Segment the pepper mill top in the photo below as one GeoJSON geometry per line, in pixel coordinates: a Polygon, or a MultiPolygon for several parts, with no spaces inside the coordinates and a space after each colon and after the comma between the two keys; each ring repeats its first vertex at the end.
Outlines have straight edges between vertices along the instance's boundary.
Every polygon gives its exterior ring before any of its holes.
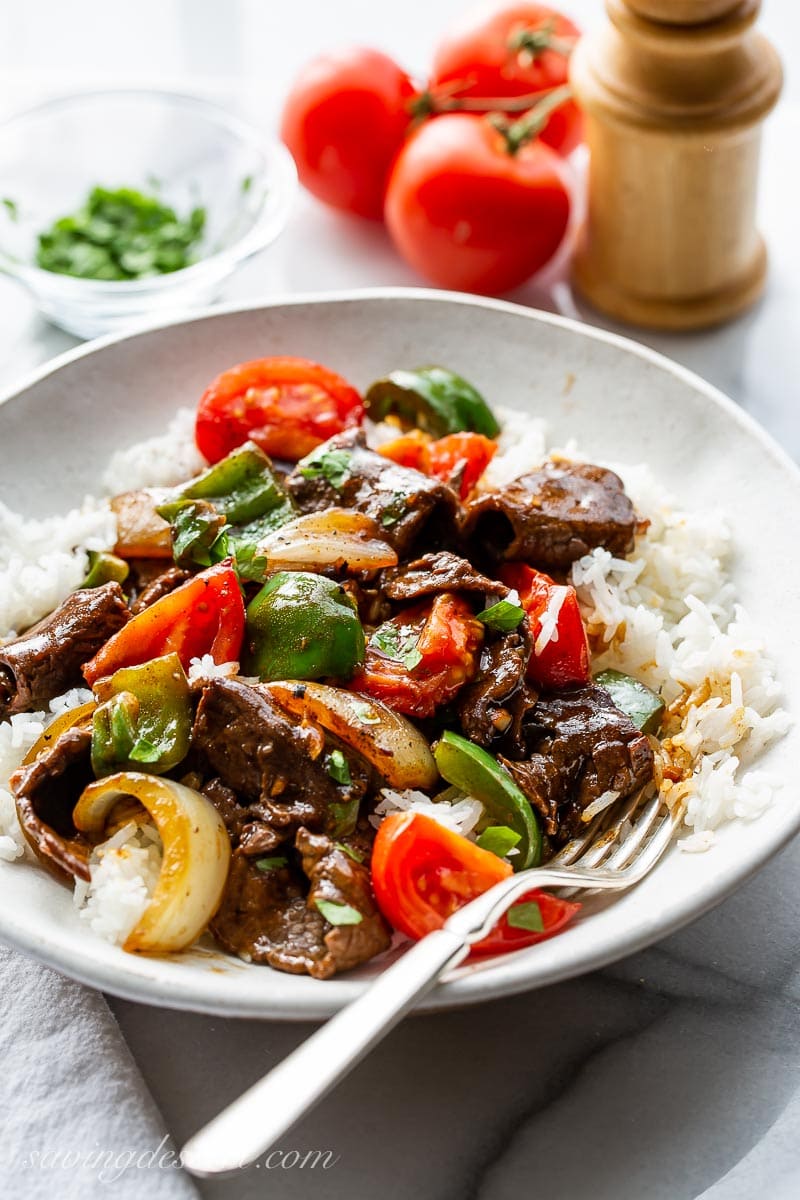
{"type": "Polygon", "coordinates": [[[577,286],[599,309],[635,323],[664,328],[692,328],[724,320],[754,301],[763,286],[766,261],[764,248],[754,226],[760,123],[778,99],[782,81],[781,63],[771,44],[753,28],[761,0],[605,0],[609,20],[601,30],[582,39],[573,54],[570,76],[585,115],[590,157],[588,218],[574,266],[577,286]]]}

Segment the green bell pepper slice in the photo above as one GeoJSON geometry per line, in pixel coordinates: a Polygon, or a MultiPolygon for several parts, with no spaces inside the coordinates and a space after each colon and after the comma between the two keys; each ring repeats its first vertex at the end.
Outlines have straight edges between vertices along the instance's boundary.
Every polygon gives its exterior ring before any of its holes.
{"type": "Polygon", "coordinates": [[[270,459],[254,442],[246,442],[180,490],[179,495],[182,499],[208,501],[231,525],[244,526],[269,514],[274,524],[270,527],[277,528],[295,515],[293,502],[275,477],[270,459]]]}
{"type": "Polygon", "coordinates": [[[162,774],[176,766],[185,758],[191,743],[192,718],[189,685],[177,654],[172,653],[140,665],[118,669],[109,679],[100,681],[96,688],[96,696],[101,702],[93,714],[91,754],[92,767],[96,777],[100,778],[118,771],[131,770],[162,774]]]}
{"type": "Polygon", "coordinates": [[[469,382],[453,372],[438,366],[430,366],[412,370],[397,370],[372,384],[366,394],[364,402],[367,414],[375,421],[383,420],[391,414],[397,415],[402,422],[415,426],[437,438],[457,432],[476,432],[494,439],[500,432],[500,427],[491,410],[481,395],[469,382]]]}
{"type": "Polygon", "coordinates": [[[628,716],[636,727],[644,733],[656,734],[660,728],[665,706],[660,697],[640,681],[616,670],[609,669],[594,675],[594,683],[603,687],[609,692],[616,707],[628,716]]]}
{"type": "Polygon", "coordinates": [[[91,588],[101,586],[109,582],[123,583],[127,578],[130,570],[128,563],[123,559],[107,551],[88,551],[88,572],[80,587],[85,588],[91,588]]]}
{"type": "Polygon", "coordinates": [[[255,675],[264,681],[286,679],[313,680],[329,677],[348,678],[365,657],[365,637],[354,601],[338,583],[313,573],[284,571],[274,574],[251,601],[246,610],[246,629],[242,665],[243,674],[255,675]]]}
{"type": "Polygon", "coordinates": [[[514,870],[519,870],[538,865],[542,852],[542,837],[538,822],[528,799],[514,781],[493,756],[467,739],[447,730],[434,748],[434,757],[441,776],[449,783],[480,801],[495,824],[506,827],[519,835],[518,854],[513,857],[514,870]]]}

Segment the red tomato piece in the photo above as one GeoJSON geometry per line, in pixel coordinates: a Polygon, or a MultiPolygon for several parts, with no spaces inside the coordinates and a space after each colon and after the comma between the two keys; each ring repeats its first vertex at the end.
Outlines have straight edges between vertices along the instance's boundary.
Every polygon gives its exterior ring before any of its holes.
{"type": "Polygon", "coordinates": [[[273,457],[296,461],[333,435],[362,422],[364,411],[360,394],[338,374],[307,359],[291,357],[271,357],[239,364],[225,371],[210,384],[199,402],[196,419],[195,438],[199,450],[213,464],[249,439],[273,457]]]}
{"type": "MultiPolygon", "coordinates": [[[[371,861],[372,884],[378,906],[388,921],[407,936],[418,939],[441,927],[454,912],[512,873],[510,864],[428,817],[418,813],[391,814],[382,821],[374,842],[371,861]]],[[[538,932],[510,926],[507,914],[489,935],[473,948],[472,954],[492,954],[532,945],[560,931],[578,911],[579,906],[534,889],[523,896],[518,903],[538,903],[544,929],[538,932]]]]}
{"type": "MultiPolygon", "coordinates": [[[[468,10],[448,32],[436,50],[430,87],[435,92],[445,85],[450,96],[491,98],[530,96],[533,105],[536,96],[568,82],[569,50],[581,31],[564,15],[545,5],[517,0],[506,4],[483,4],[468,10]]],[[[568,101],[554,112],[540,137],[562,155],[568,154],[583,138],[583,121],[580,111],[574,102],[568,101]]]]}
{"type": "Polygon", "coordinates": [[[135,616],[117,633],[110,638],[96,655],[83,668],[83,674],[90,687],[100,678],[111,675],[119,668],[137,665],[172,652],[177,653],[184,668],[188,670],[192,659],[209,653],[217,664],[238,660],[245,629],[244,603],[236,574],[228,560],[203,571],[135,616]]]}
{"type": "Polygon", "coordinates": [[[418,273],[443,288],[494,294],[504,293],[524,282],[553,257],[567,229],[570,207],[569,181],[564,161],[538,137],[511,151],[507,138],[486,117],[451,112],[425,123],[407,139],[396,160],[387,186],[385,216],[388,230],[399,252],[418,273]]]}
{"type": "Polygon", "coordinates": [[[368,218],[381,219],[386,181],[390,166],[404,139],[412,118],[411,105],[417,91],[410,78],[389,56],[371,49],[351,48],[319,56],[303,68],[291,88],[282,113],[281,136],[295,160],[301,183],[319,199],[330,205],[368,218]]]}
{"type": "Polygon", "coordinates": [[[519,593],[521,603],[529,617],[534,644],[541,631],[542,619],[553,601],[561,600],[556,621],[556,633],[538,653],[534,650],[529,661],[527,675],[531,681],[546,689],[555,689],[588,683],[591,677],[589,647],[575,589],[568,585],[559,585],[547,575],[521,563],[511,563],[503,566],[500,575],[501,580],[519,593]],[[560,589],[562,596],[556,595],[556,589],[560,589]]]}
{"type": "Polygon", "coordinates": [[[483,627],[463,597],[443,592],[432,601],[415,605],[382,625],[367,645],[364,666],[358,669],[350,683],[353,689],[381,700],[399,712],[420,717],[432,716],[438,708],[449,701],[477,671],[477,654],[483,638],[483,627]]]}
{"type": "Polygon", "coordinates": [[[414,468],[426,474],[435,476],[458,487],[461,499],[466,499],[496,452],[498,444],[484,435],[471,432],[460,432],[434,440],[420,430],[415,430],[379,447],[379,453],[401,465],[414,468]]]}

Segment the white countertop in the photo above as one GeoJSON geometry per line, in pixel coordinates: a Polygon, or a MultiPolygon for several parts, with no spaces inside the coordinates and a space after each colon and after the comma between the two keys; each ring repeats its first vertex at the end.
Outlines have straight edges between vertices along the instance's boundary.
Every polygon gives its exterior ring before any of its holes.
{"type": "MultiPolygon", "coordinates": [[[[800,897],[800,841],[796,843],[718,909],[652,949],[596,974],[533,994],[404,1023],[292,1136],[292,1146],[332,1150],[340,1158],[329,1171],[255,1171],[234,1180],[198,1184],[203,1197],[247,1200],[251,1197],[408,1200],[510,1200],[535,1193],[553,1200],[749,1200],[757,1194],[777,1200],[800,1196],[800,897]]],[[[298,64],[318,49],[353,40],[385,47],[418,70],[447,17],[462,6],[454,0],[388,6],[349,0],[309,0],[292,8],[250,0],[140,0],[135,9],[89,0],[64,5],[30,0],[0,17],[0,113],[23,106],[47,93],[109,82],[164,85],[220,97],[270,128],[288,80],[298,64]]],[[[785,98],[767,130],[760,221],[771,247],[772,269],[767,296],[751,313],[721,330],[696,335],[638,337],[713,381],[756,417],[800,460],[796,349],[800,328],[800,241],[797,224],[800,93],[790,75],[785,98]]],[[[215,1019],[111,1001],[128,1043],[178,1143],[295,1045],[309,1027],[215,1019]]],[[[393,254],[380,228],[338,217],[303,196],[282,240],[242,270],[225,293],[225,300],[368,285],[420,283],[393,254]]],[[[43,322],[15,284],[0,278],[0,391],[34,367],[75,342],[43,322]]],[[[763,23],[787,59],[800,48],[800,12],[790,0],[771,0],[763,23]]],[[[562,288],[555,298],[529,287],[514,298],[572,313],[572,297],[562,288]]],[[[585,21],[599,19],[600,3],[574,0],[567,7],[585,21]]]]}

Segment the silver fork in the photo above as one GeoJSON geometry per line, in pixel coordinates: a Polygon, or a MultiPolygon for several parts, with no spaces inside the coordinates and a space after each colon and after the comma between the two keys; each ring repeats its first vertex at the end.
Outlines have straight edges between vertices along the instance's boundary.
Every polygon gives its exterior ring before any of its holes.
{"type": "Polygon", "coordinates": [[[466,959],[471,946],[482,939],[519,897],[534,887],[624,891],[641,881],[654,867],[666,849],[683,813],[669,812],[658,794],[648,801],[640,791],[612,811],[599,814],[580,837],[570,843],[545,866],[522,871],[502,881],[452,915],[440,930],[428,934],[383,972],[354,1002],[350,1003],[188,1141],[181,1152],[182,1163],[191,1173],[203,1177],[232,1173],[254,1162],[332,1089],[448,971],[466,959]]]}

